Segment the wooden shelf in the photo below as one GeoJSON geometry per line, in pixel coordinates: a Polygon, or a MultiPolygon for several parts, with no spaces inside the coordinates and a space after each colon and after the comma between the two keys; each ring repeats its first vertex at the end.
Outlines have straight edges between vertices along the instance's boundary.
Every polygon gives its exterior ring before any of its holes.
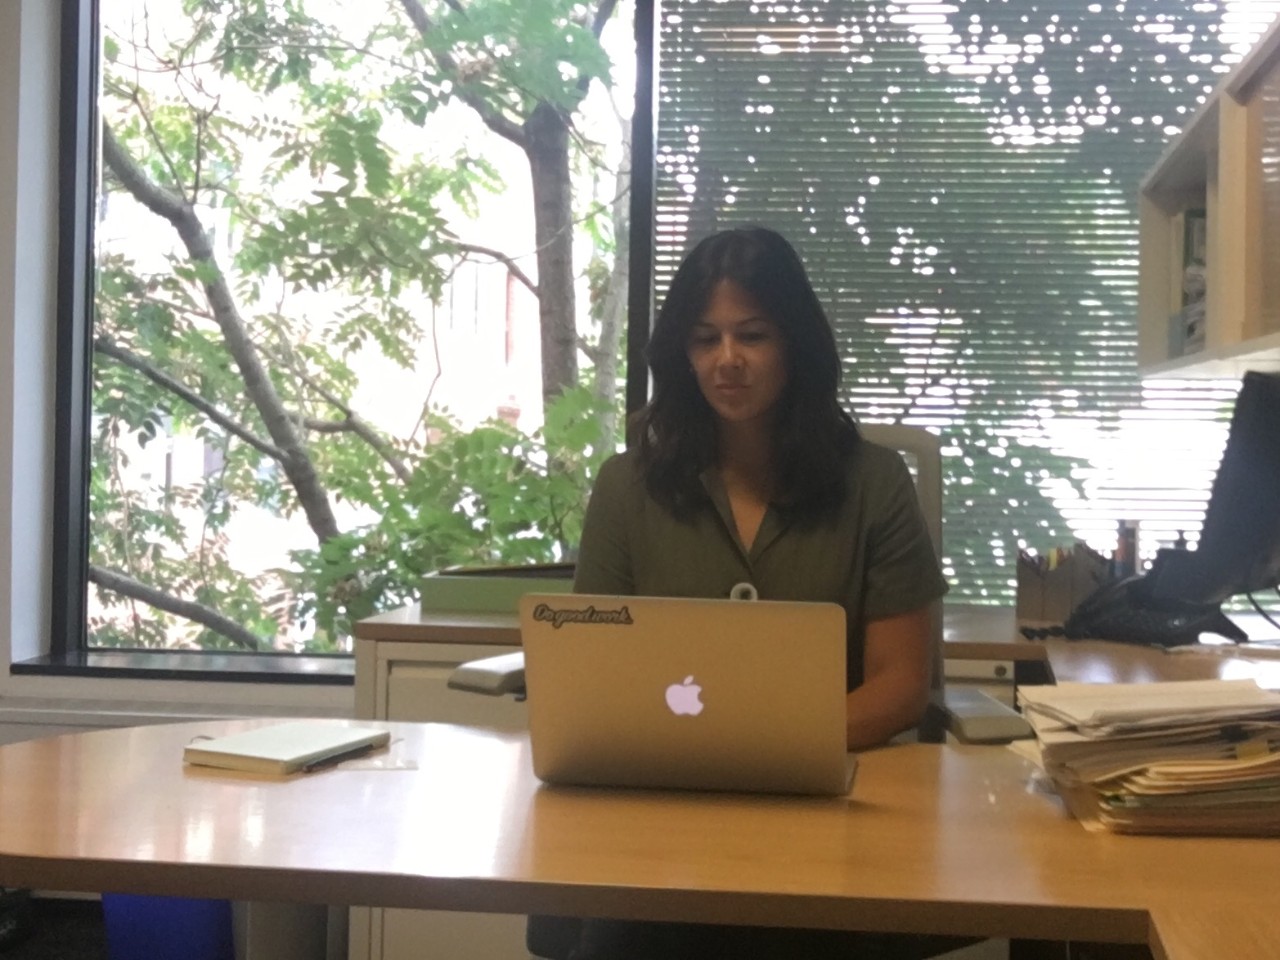
{"type": "Polygon", "coordinates": [[[1218,138],[1219,103],[1212,98],[1199,108],[1177,138],[1171,142],[1157,163],[1141,182],[1139,192],[1153,200],[1167,213],[1171,215],[1193,206],[1203,205],[1207,183],[1210,177],[1209,160],[1215,151],[1218,138]]]}
{"type": "Polygon", "coordinates": [[[1229,347],[1221,347],[1163,361],[1143,368],[1142,376],[1147,379],[1170,378],[1211,379],[1240,379],[1245,371],[1280,372],[1280,333],[1266,335],[1229,347]]]}
{"type": "Polygon", "coordinates": [[[1280,203],[1280,178],[1274,173],[1280,158],[1280,23],[1279,19],[1205,101],[1141,183],[1139,201],[1138,368],[1142,377],[1237,378],[1247,369],[1280,371],[1280,283],[1269,275],[1280,261],[1280,231],[1269,223],[1270,212],[1280,203]],[[1189,211],[1202,211],[1205,219],[1205,309],[1202,347],[1186,354],[1175,329],[1183,307],[1183,285],[1186,274],[1183,223],[1189,211]]]}

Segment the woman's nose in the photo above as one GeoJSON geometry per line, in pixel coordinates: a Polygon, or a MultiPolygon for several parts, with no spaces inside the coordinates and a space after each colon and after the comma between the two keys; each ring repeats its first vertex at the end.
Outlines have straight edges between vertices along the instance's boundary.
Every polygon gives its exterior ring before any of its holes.
{"type": "Polygon", "coordinates": [[[728,367],[736,367],[740,365],[741,361],[741,354],[733,338],[729,337],[724,337],[721,341],[718,356],[719,363],[723,366],[728,367]]]}

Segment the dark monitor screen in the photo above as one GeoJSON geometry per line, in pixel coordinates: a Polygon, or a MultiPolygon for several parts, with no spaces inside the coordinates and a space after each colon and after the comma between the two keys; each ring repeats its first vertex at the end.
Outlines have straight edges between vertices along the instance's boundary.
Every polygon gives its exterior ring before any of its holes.
{"type": "Polygon", "coordinates": [[[1213,485],[1198,546],[1195,551],[1163,551],[1151,573],[1154,596],[1196,603],[1217,603],[1231,596],[1275,587],[1280,581],[1280,374],[1247,372],[1237,397],[1228,438],[1213,485]]]}

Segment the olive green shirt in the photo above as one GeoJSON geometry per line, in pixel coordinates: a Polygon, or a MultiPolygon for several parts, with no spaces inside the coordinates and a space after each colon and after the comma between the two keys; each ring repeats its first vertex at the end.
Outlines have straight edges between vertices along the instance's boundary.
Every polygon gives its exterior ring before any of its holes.
{"type": "Polygon", "coordinates": [[[678,518],[648,495],[636,453],[631,451],[613,457],[602,466],[589,501],[576,569],[574,588],[578,593],[691,597],[727,597],[736,583],[752,583],[762,600],[828,601],[840,604],[847,611],[847,690],[862,683],[865,626],[868,622],[920,609],[947,591],[907,469],[898,453],[863,440],[846,461],[847,493],[838,510],[817,522],[788,519],[784,511],[770,505],[749,552],[740,543],[727,495],[714,469],[701,477],[711,501],[688,518],[678,518]]]}

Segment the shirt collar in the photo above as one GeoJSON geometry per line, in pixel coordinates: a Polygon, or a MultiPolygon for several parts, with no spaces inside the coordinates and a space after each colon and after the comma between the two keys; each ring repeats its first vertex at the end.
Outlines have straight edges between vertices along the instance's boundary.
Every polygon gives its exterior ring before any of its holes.
{"type": "Polygon", "coordinates": [[[772,502],[768,507],[750,550],[745,548],[738,534],[728,496],[718,469],[713,465],[700,472],[699,478],[727,534],[744,559],[750,564],[754,563],[772,543],[776,541],[788,525],[783,513],[772,502]]]}

